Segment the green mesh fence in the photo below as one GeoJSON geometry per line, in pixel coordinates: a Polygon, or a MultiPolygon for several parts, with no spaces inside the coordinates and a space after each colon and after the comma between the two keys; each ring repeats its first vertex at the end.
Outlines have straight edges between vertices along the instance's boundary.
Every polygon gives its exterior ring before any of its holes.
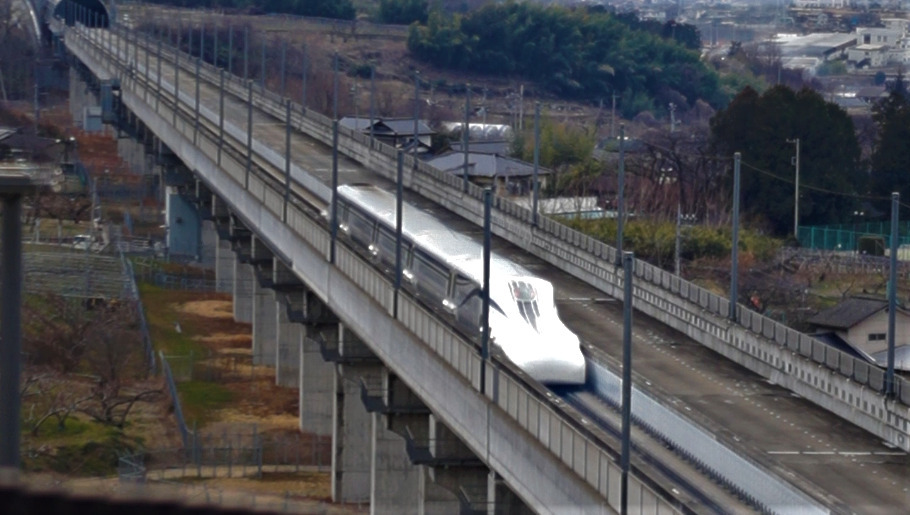
{"type": "MultiPolygon", "coordinates": [[[[821,250],[857,251],[859,247],[859,239],[865,236],[880,237],[884,240],[884,249],[890,248],[890,234],[891,226],[890,222],[867,222],[854,224],[838,224],[822,226],[801,226],[798,231],[800,244],[803,248],[821,250]]],[[[898,246],[910,244],[910,221],[898,223],[898,246]]]]}

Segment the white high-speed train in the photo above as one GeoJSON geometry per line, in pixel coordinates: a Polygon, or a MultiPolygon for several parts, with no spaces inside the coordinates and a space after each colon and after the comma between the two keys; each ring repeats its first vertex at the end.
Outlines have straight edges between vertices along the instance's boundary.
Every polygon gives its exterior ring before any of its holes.
{"type": "MultiPolygon", "coordinates": [[[[554,288],[548,281],[532,276],[527,270],[499,255],[490,254],[490,308],[489,323],[491,340],[509,359],[533,378],[543,383],[580,384],[585,383],[585,361],[578,338],[559,319],[554,301],[554,288]]],[[[469,335],[479,335],[482,308],[483,246],[467,237],[452,230],[432,216],[406,204],[403,208],[402,240],[403,286],[433,308],[452,317],[456,326],[469,335]]],[[[340,231],[387,272],[394,273],[396,256],[396,197],[372,185],[339,185],[338,224],[340,231]]]]}

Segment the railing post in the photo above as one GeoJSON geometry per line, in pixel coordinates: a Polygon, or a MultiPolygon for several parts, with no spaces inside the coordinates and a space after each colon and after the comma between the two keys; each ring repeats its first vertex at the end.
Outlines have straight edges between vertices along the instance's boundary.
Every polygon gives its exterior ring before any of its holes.
{"type": "Polygon", "coordinates": [[[178,43],[175,52],[175,61],[174,68],[175,72],[174,77],[174,103],[172,119],[172,125],[176,128],[177,113],[179,104],[179,73],[180,67],[179,63],[180,59],[180,53],[181,53],[179,40],[182,32],[182,28],[177,31],[178,43]]]}
{"type": "Polygon", "coordinates": [[[291,104],[289,101],[285,103],[286,109],[286,119],[285,130],[286,128],[285,143],[286,148],[285,157],[285,181],[284,202],[282,220],[283,222],[287,222],[288,216],[288,206],[290,198],[291,176],[291,104]]]}
{"type": "Polygon", "coordinates": [[[155,108],[157,114],[160,102],[161,94],[161,73],[162,51],[162,40],[158,38],[157,43],[156,53],[157,51],[156,60],[156,101],[155,108]]]}
{"type": "Polygon", "coordinates": [[[330,263],[335,263],[338,225],[338,194],[337,190],[338,186],[338,121],[336,118],[332,123],[333,138],[332,153],[332,176],[331,185],[332,189],[331,204],[331,226],[330,257],[330,263]]]}
{"type": "Polygon", "coordinates": [[[248,189],[252,165],[253,117],[253,85],[252,81],[247,81],[248,94],[247,97],[248,112],[247,123],[247,156],[245,182],[245,188],[248,189]]]}
{"type": "Polygon", "coordinates": [[[195,61],[195,95],[194,118],[194,125],[193,142],[195,146],[197,143],[199,124],[200,108],[200,76],[201,58],[197,57],[195,61]]]}
{"type": "Polygon", "coordinates": [[[224,98],[225,76],[225,72],[224,68],[220,68],[219,71],[219,142],[217,152],[217,163],[219,167],[221,163],[222,146],[224,145],[224,98]]]}

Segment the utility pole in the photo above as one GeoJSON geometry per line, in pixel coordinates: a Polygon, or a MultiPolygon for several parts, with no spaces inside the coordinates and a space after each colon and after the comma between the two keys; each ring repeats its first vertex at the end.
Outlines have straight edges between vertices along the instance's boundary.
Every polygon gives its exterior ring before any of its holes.
{"type": "Polygon", "coordinates": [[[798,239],[799,215],[799,185],[800,163],[800,141],[799,137],[794,139],[787,139],[786,142],[795,144],[795,157],[793,157],[792,163],[795,167],[795,184],[794,207],[794,231],[793,229],[794,238],[798,239]]]}
{"type": "Polygon", "coordinates": [[[615,129],[616,107],[616,100],[617,96],[614,91],[612,95],[611,121],[610,130],[610,136],[611,140],[615,138],[615,129]]]}
{"type": "Polygon", "coordinates": [[[675,249],[674,253],[675,259],[675,267],[674,269],[675,275],[679,276],[681,271],[681,262],[680,258],[681,248],[681,204],[678,198],[677,205],[676,230],[675,237],[675,249]]]}
{"type": "Polygon", "coordinates": [[[741,152],[734,152],[734,159],[733,215],[732,230],[733,238],[731,248],[731,281],[729,305],[729,319],[733,321],[737,321],[736,312],[736,308],[738,296],[738,253],[739,231],[740,189],[740,174],[741,152]]]}
{"type": "Polygon", "coordinates": [[[669,103],[670,119],[670,131],[671,133],[675,132],[675,127],[676,123],[675,116],[676,107],[677,107],[675,103],[671,102],[669,103]]]}
{"type": "Polygon", "coordinates": [[[888,293],[888,304],[889,302],[887,333],[887,358],[884,394],[889,398],[894,398],[896,394],[895,383],[895,351],[896,329],[896,309],[897,267],[898,235],[900,192],[892,192],[892,202],[890,236],[890,258],[888,293]]]}

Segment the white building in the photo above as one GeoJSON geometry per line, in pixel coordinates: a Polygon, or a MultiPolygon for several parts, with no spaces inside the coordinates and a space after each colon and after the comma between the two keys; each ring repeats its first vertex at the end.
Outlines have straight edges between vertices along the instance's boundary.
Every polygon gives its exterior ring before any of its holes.
{"type": "Polygon", "coordinates": [[[849,49],[847,53],[848,58],[848,62],[854,63],[857,67],[866,68],[872,68],[884,66],[888,61],[889,53],[889,49],[887,45],[877,44],[862,44],[849,49]]]}

